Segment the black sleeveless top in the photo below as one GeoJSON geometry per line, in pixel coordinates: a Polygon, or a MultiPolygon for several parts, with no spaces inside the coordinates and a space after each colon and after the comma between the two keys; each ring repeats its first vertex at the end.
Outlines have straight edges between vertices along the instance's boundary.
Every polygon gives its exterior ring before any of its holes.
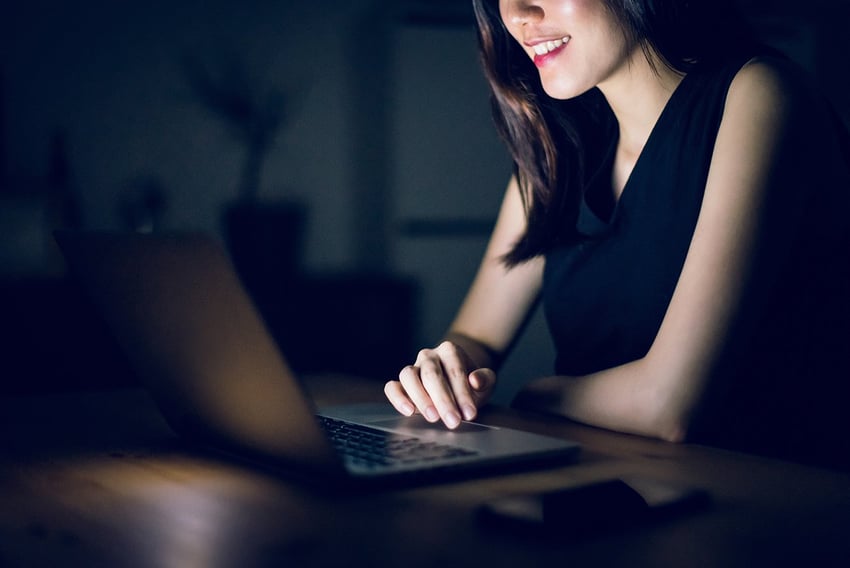
{"type": "MultiPolygon", "coordinates": [[[[823,402],[825,386],[846,396],[850,372],[844,353],[850,343],[848,302],[850,255],[847,218],[850,201],[850,171],[846,135],[827,104],[819,98],[790,63],[778,58],[766,59],[780,71],[793,97],[792,119],[781,147],[781,157],[765,198],[752,271],[725,346],[716,364],[704,407],[693,428],[691,438],[776,454],[787,454],[789,436],[800,437],[813,423],[801,416],[823,402]],[[784,428],[778,442],[768,440],[777,430],[777,420],[784,428]]],[[[603,164],[587,185],[577,221],[577,231],[588,239],[556,249],[546,255],[542,301],[556,350],[555,372],[561,375],[583,375],[639,359],[648,352],[662,321],[681,272],[699,214],[712,155],[729,85],[749,56],[723,64],[698,67],[685,76],[663,110],[616,204],[608,204],[615,140],[597,162],[603,164]]],[[[835,426],[818,423],[817,431],[835,426]]]]}

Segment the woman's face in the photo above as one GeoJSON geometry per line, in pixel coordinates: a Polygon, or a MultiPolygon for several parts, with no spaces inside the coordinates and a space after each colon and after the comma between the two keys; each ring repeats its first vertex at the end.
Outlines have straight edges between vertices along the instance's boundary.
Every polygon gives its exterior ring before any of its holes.
{"type": "Polygon", "coordinates": [[[628,44],[620,24],[607,8],[602,0],[499,0],[499,7],[503,23],[508,31],[520,45],[537,67],[543,87],[548,95],[557,99],[568,99],[579,95],[612,79],[627,66],[634,47],[628,44]]]}

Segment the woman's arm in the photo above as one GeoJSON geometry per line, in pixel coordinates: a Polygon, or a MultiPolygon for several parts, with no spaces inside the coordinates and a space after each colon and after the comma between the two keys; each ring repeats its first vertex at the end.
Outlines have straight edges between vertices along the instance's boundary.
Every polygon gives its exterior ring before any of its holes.
{"type": "Polygon", "coordinates": [[[569,380],[552,376],[537,381],[518,397],[518,403],[536,405],[593,425],[677,441],[685,439],[691,414],[700,401],[710,369],[741,300],[742,286],[747,277],[764,197],[769,179],[776,162],[787,116],[788,103],[778,76],[766,65],[753,61],[741,70],[731,84],[715,146],[700,214],[681,275],[655,340],[644,358],[594,374],[569,380]]]}
{"type": "Polygon", "coordinates": [[[506,191],[496,225],[478,271],[459,311],[449,329],[448,336],[460,336],[474,339],[483,349],[481,365],[496,368],[537,299],[542,282],[543,258],[536,258],[508,270],[502,259],[525,232],[526,218],[516,180],[512,178],[506,191]]]}
{"type": "Polygon", "coordinates": [[[399,412],[409,415],[417,410],[432,422],[442,419],[450,428],[457,427],[461,416],[469,421],[475,417],[478,406],[488,398],[495,384],[495,369],[521,327],[538,296],[541,284],[543,259],[536,259],[511,269],[506,268],[502,259],[524,232],[526,220],[517,182],[513,178],[507,188],[495,227],[477,274],[465,299],[442,344],[437,347],[420,351],[414,364],[403,368],[397,381],[389,381],[385,387],[385,394],[399,412]]]}

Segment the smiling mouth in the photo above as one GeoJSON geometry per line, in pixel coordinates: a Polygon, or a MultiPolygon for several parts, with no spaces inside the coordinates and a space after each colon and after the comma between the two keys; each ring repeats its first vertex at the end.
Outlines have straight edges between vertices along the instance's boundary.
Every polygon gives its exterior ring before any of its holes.
{"type": "Polygon", "coordinates": [[[545,55],[561,47],[569,41],[569,37],[565,37],[561,39],[552,40],[535,45],[533,49],[536,55],[545,55]]]}
{"type": "Polygon", "coordinates": [[[570,39],[569,36],[560,39],[552,40],[540,43],[532,47],[534,54],[534,61],[535,65],[540,66],[560,52],[566,46],[570,39]]]}

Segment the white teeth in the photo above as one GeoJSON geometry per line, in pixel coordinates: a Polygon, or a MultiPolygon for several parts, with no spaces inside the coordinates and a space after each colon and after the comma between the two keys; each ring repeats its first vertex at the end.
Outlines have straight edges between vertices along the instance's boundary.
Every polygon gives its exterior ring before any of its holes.
{"type": "Polygon", "coordinates": [[[561,39],[552,40],[538,44],[533,47],[535,54],[540,55],[544,55],[560,47],[569,41],[569,37],[565,37],[561,39]]]}

